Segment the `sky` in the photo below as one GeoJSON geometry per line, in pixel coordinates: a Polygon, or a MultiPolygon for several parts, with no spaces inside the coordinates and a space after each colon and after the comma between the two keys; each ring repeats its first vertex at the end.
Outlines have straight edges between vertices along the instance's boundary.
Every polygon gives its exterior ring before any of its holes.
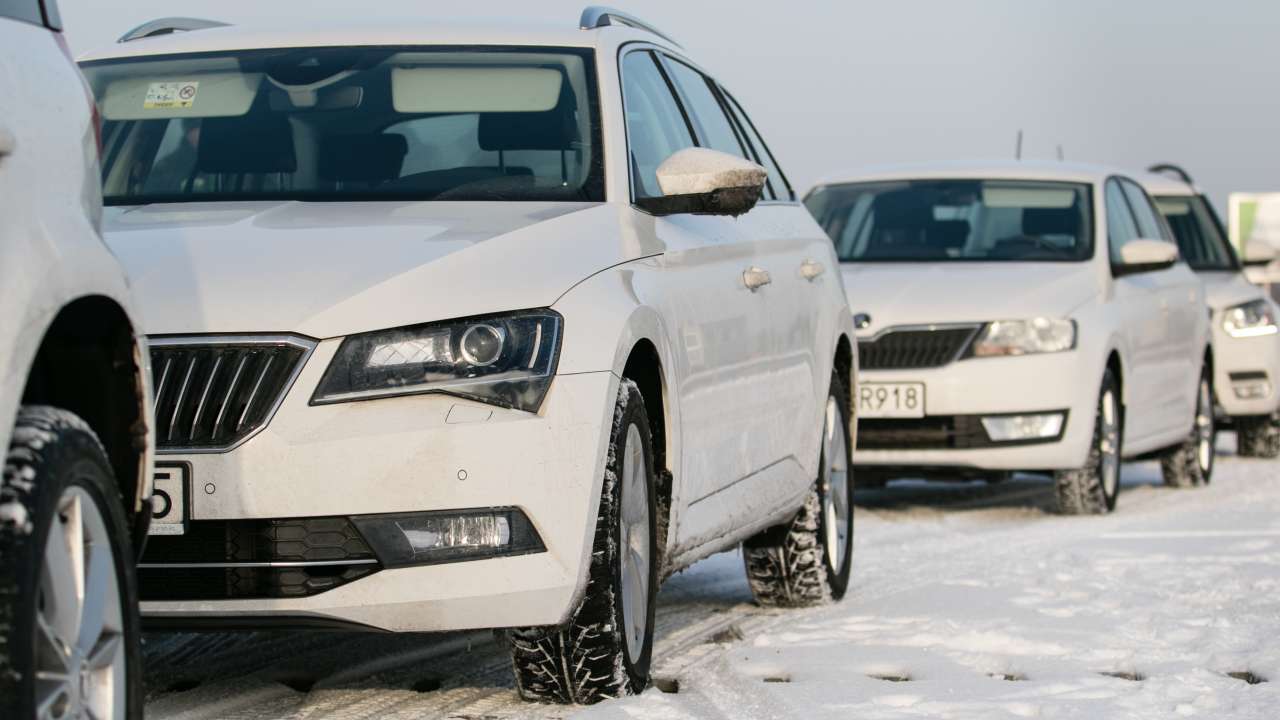
{"type": "MultiPolygon", "coordinates": [[[[1024,133],[1023,157],[1053,159],[1061,149],[1068,160],[1094,162],[1138,170],[1156,162],[1181,163],[1224,211],[1231,191],[1280,191],[1280,0],[846,0],[733,3],[684,0],[613,1],[615,6],[643,17],[680,41],[692,58],[724,83],[747,108],[799,192],[841,169],[902,162],[1013,157],[1019,130],[1024,133]]],[[[467,4],[408,0],[375,0],[358,4],[345,0],[59,0],[70,46],[78,54],[112,42],[130,28],[157,17],[184,15],[241,23],[315,17],[369,17],[372,12],[395,18],[531,20],[575,26],[583,7],[581,0],[489,0],[467,4]]]]}

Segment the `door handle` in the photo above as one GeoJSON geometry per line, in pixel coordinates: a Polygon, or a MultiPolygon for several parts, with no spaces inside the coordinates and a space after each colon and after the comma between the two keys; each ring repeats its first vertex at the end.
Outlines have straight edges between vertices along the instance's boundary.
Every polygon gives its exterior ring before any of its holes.
{"type": "Polygon", "coordinates": [[[752,266],[744,271],[742,277],[744,285],[753,292],[766,285],[772,282],[770,272],[755,266],[752,266]]]}
{"type": "Polygon", "coordinates": [[[0,126],[0,157],[4,157],[13,154],[16,148],[16,138],[13,133],[6,128],[0,126]]]}
{"type": "Polygon", "coordinates": [[[819,277],[825,272],[825,266],[821,263],[807,259],[800,265],[800,270],[802,277],[811,282],[815,281],[819,277]]]}

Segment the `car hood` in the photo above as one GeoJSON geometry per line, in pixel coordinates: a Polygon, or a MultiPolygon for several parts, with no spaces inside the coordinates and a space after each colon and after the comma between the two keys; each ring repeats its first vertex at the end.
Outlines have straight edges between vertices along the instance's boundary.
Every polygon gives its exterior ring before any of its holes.
{"type": "Polygon", "coordinates": [[[871,315],[871,325],[859,334],[870,334],[894,325],[977,322],[1040,316],[1065,317],[1096,294],[1099,286],[1092,263],[958,263],[859,263],[842,265],[842,273],[852,312],[871,315]]]}
{"type": "Polygon", "coordinates": [[[311,203],[285,201],[273,202],[165,204],[109,209],[104,226],[106,240],[128,270],[148,334],[288,332],[323,338],[437,320],[551,305],[566,291],[587,276],[637,254],[616,241],[616,211],[597,203],[409,202],[311,203]]]}
{"type": "Polygon", "coordinates": [[[1213,310],[1218,311],[1268,297],[1262,288],[1249,282],[1242,273],[1234,271],[1204,271],[1196,273],[1205,287],[1207,303],[1213,310]]]}

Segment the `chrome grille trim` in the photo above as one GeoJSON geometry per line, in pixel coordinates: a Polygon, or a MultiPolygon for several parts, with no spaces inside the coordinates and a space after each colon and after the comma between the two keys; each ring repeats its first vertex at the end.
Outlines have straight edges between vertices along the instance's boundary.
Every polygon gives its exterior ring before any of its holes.
{"type": "Polygon", "coordinates": [[[163,455],[214,454],[229,452],[241,446],[269,424],[308,361],[318,343],[310,338],[292,335],[232,335],[198,336],[160,336],[148,338],[154,366],[161,367],[156,384],[155,402],[157,410],[168,404],[166,392],[174,392],[171,383],[178,372],[184,375],[162,440],[155,451],[163,455]],[[291,365],[283,377],[272,381],[271,386],[263,388],[273,369],[281,371],[276,362],[280,354],[267,355],[261,369],[250,374],[254,382],[252,391],[238,415],[227,416],[244,387],[246,370],[250,365],[252,352],[284,348],[292,350],[291,365]],[[234,433],[223,443],[194,441],[197,432],[214,405],[219,407],[211,431],[216,434],[226,421],[235,420],[234,433]],[[224,390],[218,387],[232,365],[226,359],[225,350],[244,350],[224,390]],[[213,366],[195,388],[190,387],[201,358],[212,361],[213,366]],[[184,350],[192,353],[185,369],[176,359],[184,350]],[[266,409],[251,414],[255,402],[270,402],[266,409]],[[188,393],[200,393],[194,404],[188,393]],[[190,418],[189,428],[183,418],[190,418]]]}

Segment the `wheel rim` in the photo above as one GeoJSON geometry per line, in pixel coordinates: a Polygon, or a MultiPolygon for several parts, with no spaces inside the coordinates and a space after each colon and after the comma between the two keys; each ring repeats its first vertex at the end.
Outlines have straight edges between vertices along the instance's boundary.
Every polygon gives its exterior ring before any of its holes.
{"type": "Polygon", "coordinates": [[[647,468],[640,432],[634,424],[627,431],[622,466],[620,527],[622,616],[628,656],[633,664],[640,659],[644,646],[648,616],[650,573],[650,534],[647,468]]]}
{"type": "Polygon", "coordinates": [[[829,398],[826,409],[823,440],[823,459],[821,481],[823,492],[823,506],[827,560],[836,572],[841,570],[848,552],[849,540],[849,520],[851,509],[848,478],[848,457],[842,412],[835,398],[829,398]]]}
{"type": "Polygon", "coordinates": [[[1201,379],[1197,400],[1196,425],[1197,459],[1202,476],[1207,477],[1212,468],[1214,457],[1213,437],[1214,433],[1214,423],[1211,394],[1207,380],[1201,379]]]}
{"type": "Polygon", "coordinates": [[[36,717],[42,720],[89,717],[99,720],[125,717],[126,660],[123,617],[114,553],[104,518],[92,497],[82,487],[69,487],[59,499],[46,542],[37,593],[35,673],[36,717]]]}
{"type": "Polygon", "coordinates": [[[1106,390],[1102,397],[1099,418],[1101,425],[1101,431],[1099,440],[1100,460],[1099,471],[1101,475],[1104,491],[1109,498],[1116,496],[1119,482],[1119,444],[1120,440],[1118,414],[1113,390],[1106,390]]]}

